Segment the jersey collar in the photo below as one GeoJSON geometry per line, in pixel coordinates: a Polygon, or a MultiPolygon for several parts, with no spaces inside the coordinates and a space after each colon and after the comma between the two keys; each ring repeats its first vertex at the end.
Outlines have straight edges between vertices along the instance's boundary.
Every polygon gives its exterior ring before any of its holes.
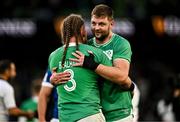
{"type": "MultiPolygon", "coordinates": [[[[70,42],[69,45],[69,47],[76,46],[76,43],[74,42],[70,42]]],[[[62,46],[65,47],[65,45],[62,46]]],[[[80,42],[79,44],[81,44],[80,42]]]]}
{"type": "Polygon", "coordinates": [[[93,41],[93,43],[95,47],[101,47],[102,46],[103,47],[107,45],[112,42],[113,39],[115,35],[113,32],[111,39],[107,42],[103,44],[100,44],[96,43],[96,40],[94,36],[93,41]]]}

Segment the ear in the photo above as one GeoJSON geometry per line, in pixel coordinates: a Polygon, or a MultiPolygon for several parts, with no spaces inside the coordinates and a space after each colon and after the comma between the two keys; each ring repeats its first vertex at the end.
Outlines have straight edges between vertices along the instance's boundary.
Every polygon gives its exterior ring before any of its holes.
{"type": "Polygon", "coordinates": [[[111,26],[114,26],[114,20],[111,20],[111,26]]]}

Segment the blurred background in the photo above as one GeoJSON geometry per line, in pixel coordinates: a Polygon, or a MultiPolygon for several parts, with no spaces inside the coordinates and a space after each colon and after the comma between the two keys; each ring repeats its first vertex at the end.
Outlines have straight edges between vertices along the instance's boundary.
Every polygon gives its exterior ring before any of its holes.
{"type": "Polygon", "coordinates": [[[31,89],[30,87],[35,79],[43,78],[45,72],[47,67],[49,54],[57,48],[61,46],[61,39],[59,33],[59,26],[63,18],[71,13],[77,13],[82,15],[86,22],[86,28],[88,32],[88,38],[92,37],[90,26],[90,14],[95,5],[103,3],[113,8],[114,12],[115,24],[113,31],[129,40],[133,53],[130,74],[131,78],[136,82],[140,90],[141,95],[139,107],[139,120],[144,121],[163,121],[164,113],[169,112],[169,109],[173,106],[172,110],[175,117],[178,110],[173,109],[179,107],[180,102],[179,98],[180,66],[179,51],[180,53],[180,8],[179,10],[180,0],[121,0],[0,0],[0,59],[9,59],[15,62],[17,69],[17,77],[12,83],[15,89],[17,105],[21,105],[23,101],[31,96],[31,89]],[[163,99],[166,104],[160,104],[163,99]]]}

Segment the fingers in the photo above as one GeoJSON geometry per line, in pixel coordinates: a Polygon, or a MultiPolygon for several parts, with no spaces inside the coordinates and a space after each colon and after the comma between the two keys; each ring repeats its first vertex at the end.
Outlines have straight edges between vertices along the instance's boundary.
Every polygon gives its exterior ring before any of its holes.
{"type": "Polygon", "coordinates": [[[68,81],[72,79],[69,77],[62,77],[60,78],[53,81],[55,82],[52,82],[56,85],[59,84],[63,84],[68,82],[68,81]]]}
{"type": "Polygon", "coordinates": [[[71,65],[73,66],[82,66],[83,64],[83,59],[82,61],[78,59],[69,58],[71,59],[68,60],[75,62],[77,62],[71,65]]]}
{"type": "Polygon", "coordinates": [[[59,78],[60,77],[70,77],[72,75],[68,72],[59,72],[61,73],[56,73],[55,77],[59,78]]]}
{"type": "Polygon", "coordinates": [[[88,49],[88,54],[89,52],[90,56],[94,56],[93,52],[89,50],[88,49]]]}
{"type": "Polygon", "coordinates": [[[68,82],[68,80],[66,81],[57,82],[57,85],[62,84],[64,84],[68,82]]]}
{"type": "Polygon", "coordinates": [[[61,82],[62,81],[66,80],[67,77],[67,80],[71,80],[70,79],[71,74],[68,72],[64,72],[62,73],[58,73],[54,76],[54,80],[57,81],[61,82]]]}
{"type": "Polygon", "coordinates": [[[71,78],[69,77],[66,77],[62,78],[58,81],[62,81],[62,82],[71,80],[71,78]]]}
{"type": "Polygon", "coordinates": [[[73,52],[72,55],[79,59],[82,57],[76,53],[73,52]]]}
{"type": "Polygon", "coordinates": [[[57,71],[57,67],[55,67],[52,69],[52,73],[58,72],[57,71]]]}
{"type": "Polygon", "coordinates": [[[62,84],[68,82],[71,78],[71,74],[68,72],[63,72],[59,73],[53,73],[51,77],[50,78],[50,82],[55,85],[60,84],[62,84]]]}
{"type": "Polygon", "coordinates": [[[56,81],[56,84],[64,84],[68,82],[68,81],[72,79],[69,77],[65,78],[62,78],[56,81]]]}
{"type": "Polygon", "coordinates": [[[76,64],[72,64],[72,66],[82,66],[82,63],[74,63],[76,64]]]}
{"type": "Polygon", "coordinates": [[[85,57],[83,53],[79,51],[77,51],[74,53],[73,51],[72,55],[76,57],[78,59],[70,58],[69,60],[74,62],[76,63],[71,65],[73,66],[82,66],[84,61],[84,57],[85,57]]]}
{"type": "Polygon", "coordinates": [[[89,50],[88,51],[89,54],[93,54],[93,52],[89,50]]]}
{"type": "Polygon", "coordinates": [[[68,60],[78,63],[79,61],[79,59],[68,58],[70,59],[68,60]]]}
{"type": "Polygon", "coordinates": [[[80,56],[84,56],[84,54],[82,52],[78,51],[75,52],[80,56]]]}
{"type": "Polygon", "coordinates": [[[73,51],[72,56],[73,54],[76,58],[80,59],[78,58],[84,57],[84,54],[83,53],[79,51],[75,51],[75,54],[73,51]]]}

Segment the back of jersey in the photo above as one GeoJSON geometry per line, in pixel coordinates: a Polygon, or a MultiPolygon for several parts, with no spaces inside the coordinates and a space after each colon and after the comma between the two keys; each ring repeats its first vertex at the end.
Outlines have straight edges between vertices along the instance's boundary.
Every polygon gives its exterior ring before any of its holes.
{"type": "MultiPolygon", "coordinates": [[[[100,105],[100,99],[98,85],[97,81],[98,77],[98,75],[93,71],[80,67],[73,67],[72,64],[76,63],[71,61],[70,62],[69,58],[76,58],[71,53],[76,51],[76,46],[71,44],[70,44],[69,48],[68,48],[64,65],[64,68],[62,68],[61,63],[63,55],[64,47],[59,48],[59,49],[52,53],[49,59],[49,65],[51,70],[54,67],[58,67],[57,73],[58,72],[70,72],[71,76],[71,80],[69,80],[66,84],[60,85],[57,87],[58,95],[59,96],[58,101],[59,117],[60,121],[76,121],[80,119],[94,114],[99,113],[100,105]]],[[[79,51],[86,55],[89,55],[87,51],[89,50],[93,52],[95,57],[95,60],[99,63],[107,65],[110,65],[110,62],[103,52],[100,50],[90,46],[82,44],[79,44],[79,51]]]]}

